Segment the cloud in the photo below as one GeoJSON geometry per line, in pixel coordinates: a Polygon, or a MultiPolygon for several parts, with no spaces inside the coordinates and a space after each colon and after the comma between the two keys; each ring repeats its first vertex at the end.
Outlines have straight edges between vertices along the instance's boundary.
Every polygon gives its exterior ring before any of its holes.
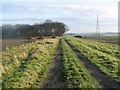
{"type": "MultiPolygon", "coordinates": [[[[113,28],[114,30],[116,26],[117,28],[117,6],[113,6],[101,4],[96,4],[99,2],[93,3],[92,3],[87,0],[84,1],[88,2],[90,3],[78,2],[58,2],[53,0],[54,2],[41,2],[37,3],[35,2],[29,3],[31,2],[23,2],[19,3],[13,2],[15,3],[11,2],[3,3],[3,10],[2,15],[3,15],[2,19],[3,23],[28,23],[32,24],[38,22],[42,22],[47,19],[51,19],[54,21],[61,21],[68,25],[70,27],[71,31],[78,32],[85,32],[89,31],[93,32],[95,31],[97,14],[99,14],[100,23],[100,27],[102,27],[102,30],[100,31],[104,31],[106,27],[107,31],[109,26],[109,28],[115,27],[113,28]]],[[[103,4],[102,0],[101,1],[103,4]]]]}
{"type": "Polygon", "coordinates": [[[118,16],[118,7],[116,6],[117,7],[113,6],[105,6],[103,7],[97,7],[95,8],[102,12],[102,13],[104,16],[102,17],[107,18],[117,18],[118,16]]]}

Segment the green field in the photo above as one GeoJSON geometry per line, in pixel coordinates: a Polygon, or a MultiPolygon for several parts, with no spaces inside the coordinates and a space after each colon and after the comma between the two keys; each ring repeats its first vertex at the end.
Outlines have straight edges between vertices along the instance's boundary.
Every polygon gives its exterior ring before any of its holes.
{"type": "MultiPolygon", "coordinates": [[[[120,58],[120,53],[118,50],[119,46],[116,44],[114,44],[102,42],[100,40],[86,39],[71,37],[59,37],[52,39],[36,40],[36,42],[29,43],[24,45],[15,46],[6,50],[2,52],[1,51],[2,59],[2,65],[1,69],[2,73],[2,87],[5,88],[43,88],[44,83],[45,81],[47,82],[49,77],[52,76],[52,73],[63,73],[64,80],[64,84],[62,81],[62,85],[61,88],[99,88],[102,84],[104,88],[105,87],[113,85],[120,81],[119,80],[119,74],[118,65],[120,58]],[[84,64],[81,59],[76,54],[72,47],[73,47],[77,50],[78,54],[80,53],[83,57],[88,58],[84,60],[87,60],[91,62],[90,64],[97,68],[99,68],[99,72],[108,77],[112,79],[111,85],[104,85],[105,81],[103,84],[99,83],[99,80],[91,73],[90,72],[84,64]],[[54,68],[59,68],[54,64],[59,62],[57,60],[62,64],[62,69],[58,71],[55,71],[54,68]],[[59,45],[61,50],[59,56],[62,57],[58,59],[54,57],[57,57],[56,54],[59,45]],[[56,62],[53,61],[55,58],[56,62]],[[52,71],[51,67],[52,68],[54,69],[52,71]]],[[[61,83],[57,78],[56,76],[53,76],[53,78],[49,80],[51,83],[55,81],[61,84],[61,83]]]]}

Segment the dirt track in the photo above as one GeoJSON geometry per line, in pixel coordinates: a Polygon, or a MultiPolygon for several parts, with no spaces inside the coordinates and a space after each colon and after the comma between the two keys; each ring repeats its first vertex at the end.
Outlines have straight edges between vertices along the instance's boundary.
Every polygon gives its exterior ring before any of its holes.
{"type": "Polygon", "coordinates": [[[43,88],[59,88],[63,87],[64,83],[63,85],[64,81],[64,76],[62,70],[62,63],[61,50],[61,45],[59,41],[58,48],[54,57],[51,68],[50,67],[48,75],[43,84],[43,88]]]}
{"type": "MultiPolygon", "coordinates": [[[[90,74],[92,78],[96,81],[99,86],[99,88],[107,88],[109,90],[111,88],[118,88],[118,82],[117,82],[112,78],[108,76],[102,72],[101,72],[99,68],[91,63],[85,56],[81,54],[78,50],[65,40],[71,48],[76,54],[78,58],[79,58],[90,74]]],[[[64,85],[64,79],[65,81],[64,75],[62,71],[62,60],[61,45],[59,41],[58,48],[54,57],[51,68],[50,67],[48,75],[44,81],[42,86],[44,86],[41,88],[61,88],[61,87],[65,88],[64,85]]]]}

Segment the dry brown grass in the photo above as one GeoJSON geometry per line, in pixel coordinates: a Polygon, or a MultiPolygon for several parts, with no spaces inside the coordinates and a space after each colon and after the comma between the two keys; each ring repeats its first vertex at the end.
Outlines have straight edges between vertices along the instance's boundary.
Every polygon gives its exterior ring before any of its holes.
{"type": "Polygon", "coordinates": [[[12,48],[10,47],[21,45],[26,43],[28,42],[23,42],[24,39],[0,39],[0,42],[3,44],[0,44],[0,47],[2,47],[0,50],[2,49],[2,51],[6,50],[8,48],[12,48]]]}

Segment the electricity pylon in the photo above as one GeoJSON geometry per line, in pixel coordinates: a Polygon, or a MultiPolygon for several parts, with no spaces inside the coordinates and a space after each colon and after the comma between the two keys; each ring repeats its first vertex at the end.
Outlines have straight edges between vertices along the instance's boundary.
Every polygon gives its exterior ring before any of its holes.
{"type": "Polygon", "coordinates": [[[97,13],[97,19],[96,30],[96,35],[99,36],[100,36],[99,24],[99,18],[97,13]]]}

